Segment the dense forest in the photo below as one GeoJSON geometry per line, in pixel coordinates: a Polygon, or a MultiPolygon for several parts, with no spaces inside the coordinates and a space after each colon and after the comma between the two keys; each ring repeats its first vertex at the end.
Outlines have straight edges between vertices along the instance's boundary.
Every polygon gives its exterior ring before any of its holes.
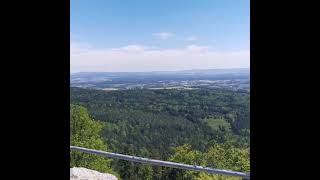
{"type": "MultiPolygon", "coordinates": [[[[175,90],[134,90],[112,91],[93,90],[77,88],[70,88],[71,106],[70,122],[71,128],[71,144],[90,148],[106,150],[125,154],[205,166],[216,168],[221,168],[246,172],[250,171],[249,163],[250,131],[250,94],[245,91],[235,91],[219,89],[175,90]],[[76,121],[82,121],[86,120],[87,125],[78,125],[76,121]],[[84,135],[86,130],[88,135],[84,135]]],[[[235,179],[229,177],[179,170],[168,168],[150,166],[119,160],[107,160],[73,152],[71,158],[71,166],[80,165],[106,172],[113,172],[123,179],[235,179]]]]}

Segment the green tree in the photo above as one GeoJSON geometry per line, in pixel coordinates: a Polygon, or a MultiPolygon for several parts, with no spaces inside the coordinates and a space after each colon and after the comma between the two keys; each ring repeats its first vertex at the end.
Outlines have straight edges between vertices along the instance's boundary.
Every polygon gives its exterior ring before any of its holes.
{"type": "MultiPolygon", "coordinates": [[[[202,153],[198,151],[192,150],[191,146],[187,144],[176,148],[174,150],[175,153],[168,159],[175,162],[176,162],[194,165],[199,165],[214,168],[232,170],[246,172],[250,172],[249,153],[248,149],[242,149],[234,147],[231,143],[228,142],[224,144],[216,144],[211,147],[206,153],[202,153]]],[[[222,175],[214,175],[206,173],[173,169],[169,169],[167,173],[168,179],[189,180],[242,180],[238,177],[233,177],[222,175]]]]}
{"type": "MultiPolygon", "coordinates": [[[[194,150],[192,150],[191,145],[187,144],[181,146],[180,147],[174,148],[175,154],[169,158],[169,161],[177,162],[192,165],[203,165],[203,155],[201,152],[194,150]]],[[[195,179],[199,176],[200,172],[182,170],[176,169],[170,168],[172,169],[169,169],[168,175],[167,175],[169,179],[186,180],[191,180],[195,179]]]]}
{"type": "Polygon", "coordinates": [[[225,169],[244,172],[249,172],[250,170],[250,163],[249,150],[247,149],[243,149],[234,147],[232,144],[227,142],[228,143],[220,144],[216,144],[212,147],[209,149],[207,153],[205,153],[205,158],[204,158],[206,162],[205,164],[210,167],[217,168],[225,169]]]}
{"type": "Polygon", "coordinates": [[[142,178],[140,179],[148,180],[152,180],[153,171],[152,166],[148,165],[142,165],[138,170],[137,175],[138,173],[138,177],[142,178]]]}
{"type": "MultiPolygon", "coordinates": [[[[99,90],[76,88],[70,88],[70,102],[87,108],[93,118],[103,122],[102,133],[103,142],[107,144],[109,151],[125,154],[163,160],[172,160],[189,164],[205,165],[210,167],[221,166],[227,169],[237,167],[245,171],[249,170],[248,149],[250,145],[250,93],[218,89],[178,90],[137,90],[110,91],[108,92],[99,90]],[[221,163],[216,163],[219,159],[219,155],[225,155],[232,159],[230,162],[223,158],[221,163]],[[232,145],[232,150],[225,152],[223,144],[227,142],[232,145]],[[171,147],[178,147],[184,144],[191,144],[178,148],[173,151],[171,147]],[[195,158],[200,155],[203,157],[199,159],[195,158]]],[[[111,164],[112,169],[119,173],[123,179],[148,179],[152,173],[152,179],[176,179],[176,174],[189,179],[228,178],[225,176],[213,176],[209,174],[198,173],[154,166],[150,167],[141,166],[136,163],[118,160],[114,160],[111,164]],[[172,178],[167,176],[172,174],[172,178]]],[[[85,143],[81,146],[89,147],[94,141],[82,142],[83,138],[77,138],[74,136],[75,143],[85,143]]],[[[101,137],[99,142],[93,144],[102,144],[101,137]]],[[[102,124],[98,123],[99,128],[102,124]]]]}
{"type": "MultiPolygon", "coordinates": [[[[78,146],[92,149],[101,150],[107,150],[107,146],[104,143],[100,136],[100,133],[103,127],[104,126],[100,123],[91,119],[86,109],[80,106],[71,104],[70,107],[70,142],[72,146],[78,146]]],[[[80,152],[71,151],[70,156],[71,157],[70,162],[70,167],[83,167],[95,170],[102,172],[105,172],[117,175],[118,174],[114,173],[110,167],[111,160],[101,157],[80,152]]]]}

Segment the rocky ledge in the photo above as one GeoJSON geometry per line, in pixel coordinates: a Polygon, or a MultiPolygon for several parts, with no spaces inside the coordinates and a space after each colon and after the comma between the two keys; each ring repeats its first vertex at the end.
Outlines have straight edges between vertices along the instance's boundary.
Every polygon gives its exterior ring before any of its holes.
{"type": "Polygon", "coordinates": [[[70,180],[117,180],[119,179],[115,176],[111,174],[104,173],[100,173],[100,172],[84,168],[78,167],[73,167],[75,168],[70,168],[70,180]]]}

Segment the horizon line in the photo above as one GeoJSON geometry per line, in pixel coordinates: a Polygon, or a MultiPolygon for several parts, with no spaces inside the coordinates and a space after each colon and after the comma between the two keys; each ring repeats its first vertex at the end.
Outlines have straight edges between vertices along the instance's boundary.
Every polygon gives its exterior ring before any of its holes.
{"type": "Polygon", "coordinates": [[[74,72],[70,72],[70,74],[83,73],[147,73],[164,72],[170,72],[187,71],[195,71],[204,70],[202,71],[207,70],[228,70],[245,69],[249,69],[250,71],[250,67],[244,67],[240,68],[240,67],[238,68],[224,68],[208,69],[190,69],[174,70],[166,70],[150,71],[82,71],[74,72]]]}

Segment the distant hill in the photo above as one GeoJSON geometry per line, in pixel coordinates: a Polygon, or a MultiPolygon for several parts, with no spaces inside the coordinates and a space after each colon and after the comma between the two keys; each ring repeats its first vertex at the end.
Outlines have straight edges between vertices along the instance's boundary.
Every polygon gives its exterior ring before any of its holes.
{"type": "Polygon", "coordinates": [[[119,76],[126,76],[130,75],[141,76],[164,75],[195,75],[193,74],[202,75],[227,75],[225,74],[234,75],[250,75],[250,69],[248,68],[238,68],[234,69],[199,69],[191,70],[171,71],[161,71],[141,72],[81,72],[73,73],[71,74],[71,78],[79,77],[86,78],[90,78],[97,77],[95,78],[101,77],[112,76],[110,77],[119,76]]]}
{"type": "Polygon", "coordinates": [[[250,69],[246,68],[244,69],[217,69],[195,70],[171,71],[138,72],[82,72],[71,74],[71,87],[79,87],[97,89],[127,89],[138,88],[142,89],[159,88],[204,88],[202,87],[213,88],[219,87],[219,88],[242,89],[249,89],[250,73],[250,69]]]}

